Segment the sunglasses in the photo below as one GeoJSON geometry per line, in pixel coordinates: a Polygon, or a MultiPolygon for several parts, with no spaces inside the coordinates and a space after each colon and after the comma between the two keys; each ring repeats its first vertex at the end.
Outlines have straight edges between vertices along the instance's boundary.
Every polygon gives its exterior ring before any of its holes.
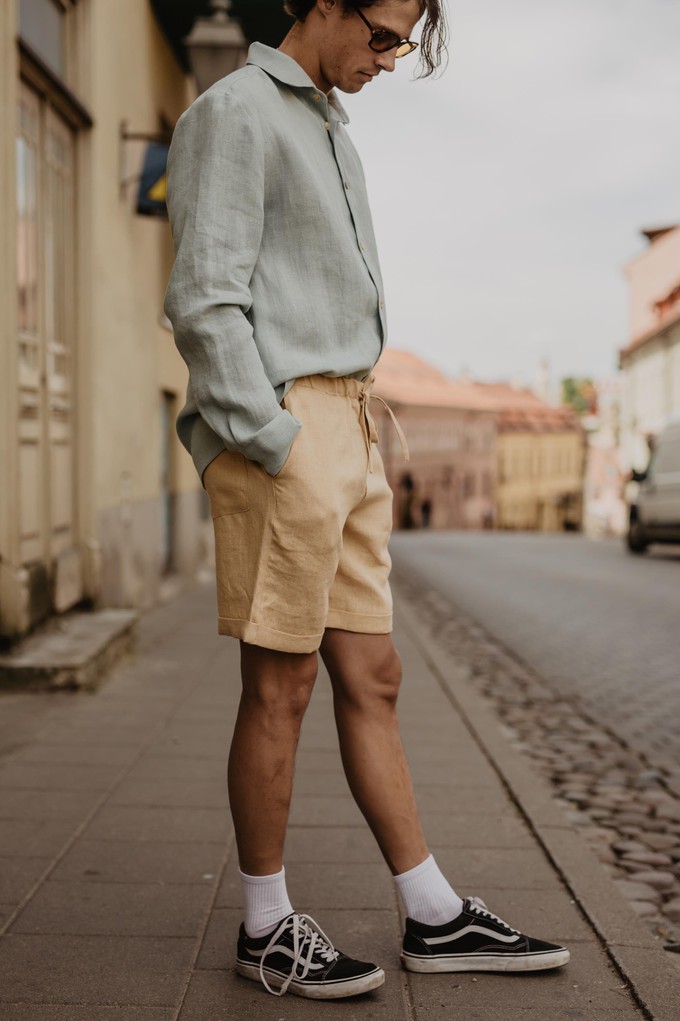
{"type": "Polygon", "coordinates": [[[396,57],[399,58],[407,55],[414,51],[418,46],[417,42],[400,38],[396,33],[388,29],[374,28],[362,12],[360,8],[354,6],[353,9],[369,29],[371,33],[371,38],[368,44],[371,49],[377,52],[386,52],[396,48],[396,57]]]}

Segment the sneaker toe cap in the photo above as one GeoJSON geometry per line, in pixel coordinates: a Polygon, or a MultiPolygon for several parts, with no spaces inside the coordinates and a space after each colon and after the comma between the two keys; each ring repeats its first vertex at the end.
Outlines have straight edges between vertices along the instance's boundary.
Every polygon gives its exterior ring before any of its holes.
{"type": "Polygon", "coordinates": [[[328,971],[327,978],[331,978],[335,980],[341,980],[359,977],[370,974],[379,970],[378,966],[374,963],[359,961],[344,955],[341,955],[328,971]]]}
{"type": "Polygon", "coordinates": [[[526,937],[527,947],[528,952],[533,953],[540,953],[563,952],[566,950],[563,946],[531,937],[526,937]]]}

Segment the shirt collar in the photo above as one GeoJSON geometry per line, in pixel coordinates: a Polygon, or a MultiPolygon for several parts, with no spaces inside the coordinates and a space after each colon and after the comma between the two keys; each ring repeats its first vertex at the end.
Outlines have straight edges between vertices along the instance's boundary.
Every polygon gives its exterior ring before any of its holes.
{"type": "MultiPolygon", "coordinates": [[[[278,50],[255,41],[249,47],[247,59],[247,63],[261,68],[272,77],[285,84],[295,88],[310,89],[318,91],[312,80],[298,63],[291,57],[278,50]]],[[[329,105],[344,124],[349,124],[349,118],[344,108],[337,97],[335,90],[331,90],[327,97],[329,105]]]]}

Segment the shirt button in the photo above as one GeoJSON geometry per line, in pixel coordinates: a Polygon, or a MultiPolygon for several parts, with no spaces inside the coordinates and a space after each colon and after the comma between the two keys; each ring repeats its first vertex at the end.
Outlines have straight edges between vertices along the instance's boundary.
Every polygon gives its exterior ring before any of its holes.
{"type": "Polygon", "coordinates": [[[360,243],[359,246],[361,251],[363,252],[367,249],[365,249],[365,245],[362,243],[360,243]]]}
{"type": "Polygon", "coordinates": [[[346,180],[343,182],[345,190],[349,190],[349,184],[346,180]]]}
{"type": "Polygon", "coordinates": [[[380,300],[379,305],[380,310],[384,310],[384,302],[380,300]]]}
{"type": "Polygon", "coordinates": [[[313,96],[314,101],[315,101],[319,102],[321,98],[320,94],[316,93],[314,93],[313,96]]]}
{"type": "Polygon", "coordinates": [[[331,125],[330,124],[328,121],[324,121],[324,126],[326,130],[330,130],[331,125]]]}

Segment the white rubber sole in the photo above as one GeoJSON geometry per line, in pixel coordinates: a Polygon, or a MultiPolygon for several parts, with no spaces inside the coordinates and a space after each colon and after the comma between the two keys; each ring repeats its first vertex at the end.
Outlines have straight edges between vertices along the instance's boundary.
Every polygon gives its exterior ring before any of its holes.
{"type": "MultiPolygon", "coordinates": [[[[383,969],[378,969],[363,977],[333,983],[329,982],[315,984],[293,980],[288,987],[287,992],[306,998],[321,1000],[343,998],[358,995],[372,990],[384,984],[385,976],[383,969]]],[[[235,967],[238,974],[243,977],[262,984],[260,974],[259,966],[247,964],[237,961],[235,967]]],[[[286,978],[277,973],[265,968],[264,973],[268,983],[275,989],[280,989],[286,978]]]]}
{"type": "Polygon", "coordinates": [[[548,970],[566,965],[570,959],[569,950],[564,950],[528,955],[496,955],[442,956],[434,957],[409,955],[405,953],[400,954],[403,967],[410,971],[422,973],[467,972],[515,972],[548,970]]]}

